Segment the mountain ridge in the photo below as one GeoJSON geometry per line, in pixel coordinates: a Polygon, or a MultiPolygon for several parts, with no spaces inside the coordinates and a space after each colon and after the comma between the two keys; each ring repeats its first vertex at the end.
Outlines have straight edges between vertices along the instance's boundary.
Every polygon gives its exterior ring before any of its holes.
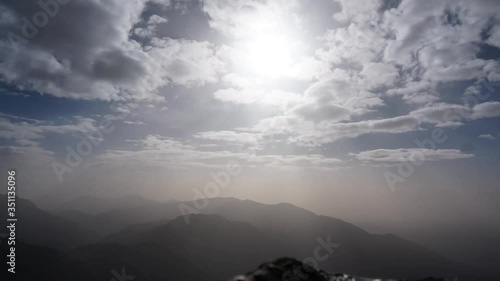
{"type": "MultiPolygon", "coordinates": [[[[79,216],[92,219],[99,218],[99,225],[116,219],[124,228],[99,240],[97,244],[83,245],[88,243],[80,240],[79,247],[72,251],[73,257],[81,257],[82,249],[91,249],[95,258],[105,260],[107,264],[115,264],[112,260],[115,255],[110,253],[117,249],[123,254],[141,253],[144,259],[162,258],[166,260],[180,258],[195,266],[201,267],[200,272],[213,271],[214,276],[221,278],[230,273],[236,274],[250,265],[284,256],[303,258],[313,255],[317,251],[320,240],[340,244],[326,260],[318,262],[319,266],[333,272],[348,272],[357,276],[370,276],[380,278],[390,278],[394,277],[418,279],[430,275],[449,277],[458,274],[466,276],[473,272],[472,268],[464,269],[459,265],[420,245],[391,234],[381,235],[368,233],[361,228],[339,219],[318,215],[290,204],[268,205],[249,200],[241,200],[230,198],[211,198],[208,206],[201,210],[201,214],[189,214],[189,221],[179,214],[178,204],[160,203],[139,207],[119,209],[96,215],[87,215],[76,212],[79,216]],[[251,241],[253,247],[241,247],[251,241]],[[244,258],[244,262],[240,263],[232,261],[244,258]],[[136,211],[136,217],[127,217],[136,211]]],[[[27,204],[34,213],[51,214],[27,204]]],[[[148,266],[144,265],[140,272],[147,274],[148,266]]],[[[134,261],[125,259],[131,267],[134,261]]],[[[45,242],[34,241],[45,246],[45,242]]],[[[87,264],[93,261],[83,259],[87,264]]],[[[154,270],[158,270],[162,267],[158,265],[154,270]]]]}

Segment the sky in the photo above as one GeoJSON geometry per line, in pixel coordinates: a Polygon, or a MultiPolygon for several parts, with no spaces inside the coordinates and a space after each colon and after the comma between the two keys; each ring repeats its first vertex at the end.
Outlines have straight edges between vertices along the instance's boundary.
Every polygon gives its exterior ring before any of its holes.
{"type": "Polygon", "coordinates": [[[289,202],[322,213],[369,225],[373,222],[430,221],[437,223],[495,223],[500,227],[499,188],[500,156],[500,6],[496,0],[403,1],[303,0],[48,0],[40,1],[0,1],[0,169],[17,169],[20,196],[40,200],[82,195],[113,196],[134,193],[160,200],[189,200],[201,197],[228,196],[270,203],[289,202]],[[212,190],[214,181],[227,180],[212,190]],[[230,168],[238,167],[237,172],[229,173],[230,168]]]}

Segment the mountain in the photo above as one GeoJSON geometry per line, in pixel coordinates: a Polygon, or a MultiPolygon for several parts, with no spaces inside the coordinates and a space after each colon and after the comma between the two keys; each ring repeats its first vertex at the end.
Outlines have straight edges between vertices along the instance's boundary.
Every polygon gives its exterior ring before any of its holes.
{"type": "MultiPolygon", "coordinates": [[[[247,200],[239,200],[232,198],[214,198],[209,200],[209,204],[196,215],[179,216],[179,203],[158,203],[115,210],[96,215],[85,214],[78,211],[70,211],[81,220],[85,220],[96,227],[107,228],[110,223],[112,228],[121,230],[104,238],[97,244],[82,246],[71,252],[70,256],[88,266],[101,275],[109,274],[110,269],[125,266],[139,275],[147,276],[149,280],[162,280],[166,274],[177,280],[205,280],[223,280],[229,276],[243,272],[247,268],[278,257],[289,256],[304,260],[314,258],[318,266],[332,272],[347,272],[356,276],[384,278],[403,278],[420,279],[430,275],[452,278],[459,275],[461,280],[495,280],[486,274],[452,262],[424,247],[393,235],[377,235],[371,234],[356,226],[339,219],[318,215],[290,204],[267,205],[247,200]],[[168,267],[168,273],[160,273],[168,267]]],[[[18,211],[23,223],[17,235],[21,241],[58,248],[65,248],[83,244],[90,239],[96,239],[94,231],[39,209],[28,200],[18,199],[18,211]]]]}
{"type": "MultiPolygon", "coordinates": [[[[148,218],[147,215],[140,215],[149,213],[162,214],[174,213],[175,201],[162,202],[146,199],[140,196],[134,195],[129,195],[113,199],[93,197],[94,196],[86,196],[68,201],[51,212],[55,215],[76,223],[84,228],[90,233],[92,238],[90,241],[94,242],[109,235],[120,231],[132,224],[155,221],[164,215],[148,218]],[[139,214],[135,214],[130,210],[142,210],[139,214]],[[148,211],[154,208],[154,212],[148,211]]],[[[171,216],[165,216],[169,219],[173,219],[175,215],[171,216]]]]}
{"type": "Polygon", "coordinates": [[[500,269],[498,266],[500,263],[500,231],[493,229],[493,223],[489,229],[484,226],[479,226],[475,227],[473,232],[464,232],[462,225],[448,225],[439,225],[435,226],[430,229],[417,232],[410,229],[405,230],[402,226],[398,231],[401,235],[421,244],[427,245],[446,256],[458,261],[473,265],[476,267],[493,270],[500,275],[500,269]]]}
{"type": "Polygon", "coordinates": [[[147,243],[153,243],[173,253],[183,255],[194,264],[201,265],[219,279],[224,279],[231,275],[247,268],[249,264],[257,264],[264,260],[272,259],[287,246],[278,239],[274,239],[268,234],[247,223],[230,221],[219,216],[209,215],[190,215],[190,224],[185,223],[184,218],[180,217],[166,224],[156,228],[141,239],[147,243]]]}
{"type": "MultiPolygon", "coordinates": [[[[50,247],[58,249],[68,249],[75,246],[85,244],[96,239],[92,232],[72,221],[51,214],[38,208],[35,204],[28,200],[17,197],[15,203],[17,221],[16,224],[16,238],[27,243],[50,247]]],[[[5,222],[7,218],[7,208],[3,208],[0,212],[0,220],[5,222]]],[[[0,200],[2,206],[7,206],[7,195],[0,194],[0,200]]]]}
{"type": "MultiPolygon", "coordinates": [[[[279,258],[279,259],[261,264],[257,269],[241,275],[238,275],[228,281],[251,281],[255,280],[266,281],[281,281],[285,280],[290,281],[294,280],[313,281],[351,281],[355,280],[362,281],[396,281],[393,279],[375,279],[359,277],[355,277],[341,273],[332,273],[319,269],[314,268],[295,259],[291,258],[279,258]]],[[[447,281],[442,278],[427,277],[419,281],[447,281]]]]}
{"type": "MultiPolygon", "coordinates": [[[[93,269],[83,262],[73,259],[63,252],[50,248],[26,244],[16,240],[16,249],[15,274],[8,272],[5,266],[0,272],[0,280],[21,281],[31,280],[46,281],[62,281],[66,280],[79,281],[109,281],[109,279],[96,273],[93,269]]],[[[0,247],[2,253],[9,253],[8,249],[10,246],[2,240],[0,247]]],[[[7,255],[2,254],[2,264],[7,264],[7,255]]]]}
{"type": "MultiPolygon", "coordinates": [[[[387,278],[400,277],[419,279],[428,275],[449,276],[463,275],[472,270],[462,267],[421,246],[393,235],[377,235],[371,234],[353,225],[338,219],[317,215],[309,211],[287,204],[267,205],[247,200],[243,201],[232,198],[212,198],[205,209],[199,210],[204,214],[218,215],[232,222],[246,222],[274,241],[276,248],[271,246],[274,258],[281,256],[291,256],[299,258],[305,258],[313,255],[318,247],[326,243],[336,243],[340,246],[332,251],[326,260],[317,262],[320,266],[328,270],[347,272],[361,276],[383,277],[387,278]]],[[[137,243],[161,223],[153,222],[130,227],[121,232],[105,238],[102,242],[137,243]]],[[[192,224],[192,219],[198,216],[189,216],[188,218],[176,219],[177,225],[181,222],[187,227],[192,224]]],[[[212,232],[210,224],[206,224],[206,229],[199,228],[198,239],[203,239],[203,234],[212,232]]],[[[154,209],[148,208],[149,218],[162,216],[154,211],[154,209]]],[[[242,243],[246,243],[244,239],[234,235],[231,239],[242,243]]],[[[171,210],[173,206],[167,207],[163,206],[160,210],[171,210]]],[[[164,213],[165,218],[171,217],[172,213],[164,213]]],[[[144,211],[134,209],[136,215],[144,211]]]]}
{"type": "MultiPolygon", "coordinates": [[[[206,273],[196,265],[191,263],[184,256],[173,253],[153,243],[142,243],[140,244],[127,246],[116,244],[106,244],[82,246],[71,252],[71,258],[80,261],[93,269],[98,274],[100,278],[109,278],[105,280],[111,280],[113,270],[131,277],[136,280],[160,281],[161,280],[181,280],[185,281],[208,280],[216,280],[210,278],[210,274],[206,273]]],[[[119,280],[133,280],[131,279],[119,278],[119,280]]]]}
{"type": "MultiPolygon", "coordinates": [[[[87,209],[76,204],[74,209],[72,204],[67,204],[64,209],[59,209],[55,214],[66,219],[77,223],[92,233],[95,242],[109,235],[120,231],[131,225],[138,224],[143,224],[153,222],[170,220],[180,215],[176,202],[172,201],[167,202],[145,201],[139,198],[143,197],[135,197],[139,199],[132,204],[123,204],[127,201],[118,201],[121,203],[115,203],[116,208],[100,208],[103,212],[97,214],[82,211],[82,209],[87,209]],[[142,204],[148,202],[150,204],[142,204]]],[[[80,199],[76,201],[82,202],[80,199]]]]}
{"type": "Polygon", "coordinates": [[[79,247],[72,252],[72,256],[100,268],[104,263],[106,268],[120,264],[129,268],[133,268],[136,275],[147,280],[225,280],[230,276],[246,269],[250,265],[258,264],[263,260],[268,260],[274,258],[275,254],[281,251],[282,244],[247,223],[229,221],[219,216],[205,215],[192,215],[190,218],[191,224],[185,224],[184,218],[180,217],[169,222],[155,227],[149,231],[137,236],[135,241],[131,241],[127,244],[102,243],[96,245],[79,247]],[[169,278],[165,276],[163,272],[168,272],[169,278]]]}

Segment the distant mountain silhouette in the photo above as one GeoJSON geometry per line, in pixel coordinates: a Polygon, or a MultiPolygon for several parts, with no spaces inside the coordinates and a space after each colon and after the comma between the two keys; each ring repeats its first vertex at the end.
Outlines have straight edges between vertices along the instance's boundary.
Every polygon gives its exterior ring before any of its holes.
{"type": "MultiPolygon", "coordinates": [[[[16,224],[16,238],[27,243],[51,247],[58,249],[67,249],[93,241],[96,238],[92,232],[76,223],[54,215],[40,209],[30,201],[22,198],[16,198],[16,214],[18,221],[16,224]]],[[[6,222],[7,217],[7,208],[3,207],[0,212],[0,221],[6,222]]],[[[0,198],[1,206],[7,206],[7,196],[0,193],[0,198]]]]}
{"type": "MultiPolygon", "coordinates": [[[[156,227],[136,237],[126,245],[108,244],[100,244],[92,246],[83,246],[74,251],[74,257],[83,258],[90,263],[94,260],[104,260],[109,256],[111,260],[118,255],[122,263],[136,267],[138,272],[146,272],[145,267],[141,267],[133,261],[139,256],[135,252],[145,255],[143,259],[155,263],[161,260],[151,260],[152,256],[146,259],[146,253],[163,253],[162,262],[167,258],[165,254],[169,255],[169,260],[184,261],[188,265],[197,265],[204,274],[204,279],[187,279],[186,275],[181,280],[224,280],[232,275],[247,269],[249,265],[255,265],[260,263],[264,260],[272,259],[276,253],[280,251],[281,243],[271,238],[254,227],[247,223],[229,221],[219,216],[205,215],[191,215],[191,224],[186,224],[183,217],[177,218],[165,224],[156,227]],[[108,254],[111,248],[115,250],[121,254],[108,254]]],[[[168,270],[170,273],[180,275],[186,267],[181,264],[168,270]]],[[[197,272],[194,268],[188,272],[197,272]]]]}
{"type": "MultiPolygon", "coordinates": [[[[119,204],[114,200],[105,199],[100,203],[108,202],[108,204],[114,203],[117,208],[100,208],[104,212],[98,213],[91,211],[89,212],[81,211],[86,209],[78,205],[74,210],[71,204],[65,204],[63,209],[59,209],[55,214],[66,219],[77,223],[92,233],[93,242],[103,238],[109,235],[120,231],[131,225],[155,222],[162,220],[165,222],[174,218],[180,215],[177,203],[175,201],[163,202],[151,201],[138,196],[133,197],[127,197],[125,201],[118,200],[119,204]],[[130,205],[124,204],[128,201],[130,205]],[[146,202],[151,202],[148,204],[143,204],[146,202]]],[[[95,200],[89,199],[93,202],[95,200]]]]}
{"type": "Polygon", "coordinates": [[[95,215],[87,214],[77,210],[67,210],[65,218],[53,215],[39,209],[29,201],[18,198],[18,210],[20,221],[19,239],[28,243],[64,249],[77,245],[81,245],[68,253],[68,261],[79,263],[101,278],[110,278],[110,270],[124,267],[132,274],[147,280],[224,280],[265,262],[284,256],[294,257],[301,260],[315,255],[319,250],[322,256],[327,253],[327,257],[317,261],[319,267],[331,272],[346,272],[355,276],[386,278],[402,278],[418,280],[428,276],[440,276],[450,278],[460,275],[460,280],[496,280],[484,273],[456,264],[421,246],[393,235],[375,235],[339,219],[318,215],[290,204],[267,205],[251,201],[231,198],[214,198],[209,200],[209,204],[197,214],[181,216],[178,203],[153,203],[148,205],[119,208],[95,215]],[[89,244],[88,240],[99,240],[98,244],[89,244]],[[70,222],[71,217],[78,222],[70,222]]]}
{"type": "MultiPolygon", "coordinates": [[[[317,215],[311,212],[289,204],[267,205],[247,200],[243,201],[231,198],[213,198],[205,209],[200,211],[204,213],[219,215],[234,222],[246,222],[265,234],[268,238],[275,241],[272,245],[277,246],[270,257],[289,256],[303,258],[313,255],[313,251],[318,245],[318,239],[326,240],[329,236],[332,241],[341,245],[326,261],[318,263],[325,269],[352,273],[359,276],[422,278],[429,275],[446,276],[456,275],[460,267],[431,251],[421,246],[392,235],[373,235],[353,225],[338,219],[317,215]]],[[[151,223],[130,227],[125,231],[105,238],[102,242],[136,243],[145,237],[159,223],[151,223]]],[[[199,216],[190,215],[188,224],[183,220],[175,219],[182,225],[188,226],[192,224],[192,219],[199,216]]],[[[207,229],[197,235],[201,240],[204,234],[219,230],[215,227],[212,231],[207,223],[207,229]]],[[[231,239],[245,243],[239,236],[235,236],[231,239]]],[[[163,206],[162,210],[169,209],[163,206]]]]}

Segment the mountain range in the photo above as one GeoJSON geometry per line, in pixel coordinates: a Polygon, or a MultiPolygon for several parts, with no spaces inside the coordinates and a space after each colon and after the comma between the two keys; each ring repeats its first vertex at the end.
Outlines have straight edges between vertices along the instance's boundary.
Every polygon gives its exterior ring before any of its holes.
{"type": "MultiPolygon", "coordinates": [[[[343,272],[356,276],[419,280],[428,276],[442,277],[451,280],[457,276],[462,280],[495,280],[494,274],[453,262],[422,246],[391,234],[379,235],[369,233],[354,225],[339,219],[319,215],[287,203],[271,205],[232,198],[212,198],[207,201],[208,205],[192,214],[182,216],[178,202],[156,202],[137,197],[127,197],[123,199],[112,199],[113,203],[88,197],[78,199],[79,204],[67,204],[49,211],[41,210],[30,201],[23,199],[17,199],[18,219],[17,237],[20,242],[19,259],[25,263],[29,259],[30,272],[19,266],[20,274],[32,274],[45,271],[46,276],[66,276],[64,272],[48,274],[52,267],[41,266],[34,257],[54,256],[54,263],[61,262],[65,270],[81,271],[80,276],[92,276],[92,280],[109,280],[123,271],[143,280],[224,280],[247,271],[266,261],[271,261],[281,257],[293,257],[300,260],[309,261],[328,272],[343,272]],[[87,200],[100,203],[92,205],[101,211],[86,208],[87,200]]],[[[194,202],[183,202],[189,206],[194,207],[194,202]]],[[[5,201],[7,196],[1,195],[0,200],[5,201]]],[[[42,280],[68,280],[55,278],[42,280]]],[[[6,214],[2,213],[1,219],[5,219],[6,214]]]]}

